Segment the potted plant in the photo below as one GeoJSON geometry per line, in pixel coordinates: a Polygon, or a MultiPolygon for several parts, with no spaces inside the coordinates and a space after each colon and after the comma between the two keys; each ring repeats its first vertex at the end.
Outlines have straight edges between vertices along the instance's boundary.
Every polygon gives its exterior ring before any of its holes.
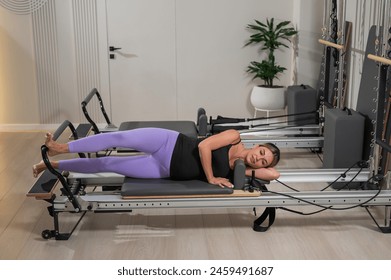
{"type": "Polygon", "coordinates": [[[260,49],[261,53],[266,52],[266,58],[260,62],[256,61],[252,61],[248,67],[247,72],[253,75],[253,80],[259,78],[264,81],[263,85],[254,86],[251,96],[251,102],[255,109],[266,110],[277,110],[285,108],[285,88],[286,87],[274,84],[274,80],[278,79],[278,75],[287,69],[277,64],[275,60],[275,51],[281,47],[289,48],[285,41],[290,42],[291,37],[297,34],[297,32],[294,28],[290,26],[290,21],[283,21],[276,24],[274,18],[266,19],[266,24],[255,19],[255,24],[246,25],[248,29],[253,32],[245,46],[253,44],[262,44],[260,49]]]}

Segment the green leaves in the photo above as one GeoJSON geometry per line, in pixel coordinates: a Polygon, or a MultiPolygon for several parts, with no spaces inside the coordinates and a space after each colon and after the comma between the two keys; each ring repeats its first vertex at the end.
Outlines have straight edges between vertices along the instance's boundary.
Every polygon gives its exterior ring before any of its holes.
{"type": "Polygon", "coordinates": [[[290,42],[291,37],[297,34],[297,32],[293,27],[289,27],[291,21],[283,21],[275,25],[274,18],[266,20],[266,24],[255,19],[255,24],[248,24],[246,28],[253,32],[254,32],[246,43],[245,46],[252,44],[261,44],[260,51],[268,51],[268,59],[264,60],[260,63],[255,61],[251,62],[247,69],[247,73],[254,73],[254,78],[261,78],[267,86],[273,86],[273,79],[277,78],[277,75],[287,69],[275,64],[274,51],[282,47],[288,48],[288,45],[284,42],[286,41],[290,42]]]}
{"type": "Polygon", "coordinates": [[[254,75],[253,79],[258,78],[264,80],[266,86],[271,87],[273,87],[273,81],[276,77],[277,79],[277,74],[282,72],[286,70],[286,68],[279,66],[274,63],[267,60],[263,60],[262,62],[258,62],[254,61],[251,62],[247,69],[247,72],[250,73],[254,74],[254,75]]]}

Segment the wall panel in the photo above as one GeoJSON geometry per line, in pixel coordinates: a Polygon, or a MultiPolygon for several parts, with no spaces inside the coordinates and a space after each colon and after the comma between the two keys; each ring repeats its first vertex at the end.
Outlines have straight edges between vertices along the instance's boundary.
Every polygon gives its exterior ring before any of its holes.
{"type": "Polygon", "coordinates": [[[42,124],[53,123],[57,123],[61,122],[58,112],[60,111],[59,96],[60,92],[59,87],[59,71],[58,54],[56,25],[55,0],[49,0],[46,4],[32,14],[32,21],[34,45],[36,66],[37,82],[39,105],[40,121],[42,124]]]}

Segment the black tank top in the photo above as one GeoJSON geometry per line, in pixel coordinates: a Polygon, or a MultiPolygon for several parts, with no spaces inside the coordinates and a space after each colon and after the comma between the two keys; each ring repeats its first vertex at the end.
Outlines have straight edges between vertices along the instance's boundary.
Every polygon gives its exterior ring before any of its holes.
{"type": "MultiPolygon", "coordinates": [[[[188,137],[182,134],[179,134],[177,141],[172,154],[170,169],[170,178],[177,180],[188,180],[197,179],[206,181],[206,177],[202,167],[198,149],[198,144],[203,140],[188,137]]],[[[232,179],[232,170],[230,169],[228,152],[232,145],[227,145],[212,152],[212,166],[214,177],[222,177],[232,179]]]]}

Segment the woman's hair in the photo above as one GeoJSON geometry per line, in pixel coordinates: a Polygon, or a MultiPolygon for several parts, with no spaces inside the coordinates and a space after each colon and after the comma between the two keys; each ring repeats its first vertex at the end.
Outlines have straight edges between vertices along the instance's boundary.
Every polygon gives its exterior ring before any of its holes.
{"type": "Polygon", "coordinates": [[[258,145],[261,146],[268,148],[272,153],[273,155],[273,160],[268,167],[274,167],[279,162],[280,158],[280,150],[277,146],[272,143],[266,143],[258,145]]]}

